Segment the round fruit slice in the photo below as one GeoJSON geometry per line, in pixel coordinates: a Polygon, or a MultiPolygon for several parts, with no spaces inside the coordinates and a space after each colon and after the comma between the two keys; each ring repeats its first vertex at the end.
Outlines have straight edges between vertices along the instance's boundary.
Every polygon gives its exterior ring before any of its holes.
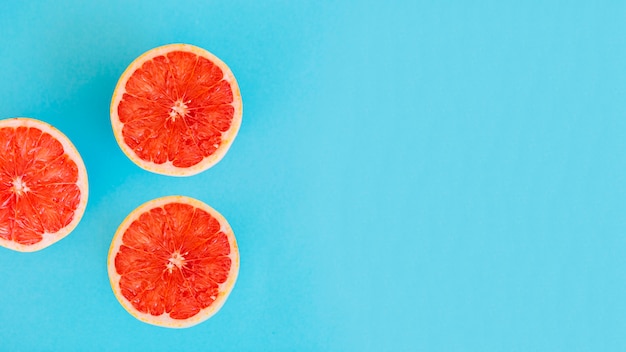
{"type": "Polygon", "coordinates": [[[123,152],[138,166],[155,173],[174,176],[190,176],[208,169],[223,158],[235,138],[241,124],[242,112],[242,101],[236,79],[227,65],[211,53],[201,48],[185,44],[172,44],[150,50],[133,61],[120,78],[114,92],[111,105],[111,121],[115,137],[123,152]]]}
{"type": "Polygon", "coordinates": [[[81,157],[69,139],[59,131],[47,123],[29,118],[12,118],[0,120],[0,245],[18,251],[28,252],[40,250],[58,241],[68,235],[78,224],[84,213],[88,197],[88,185],[86,169],[81,157]]]}
{"type": "Polygon", "coordinates": [[[200,323],[215,314],[225,302],[235,283],[239,267],[239,254],[234,234],[225,218],[209,206],[192,198],[181,196],[169,196],[150,201],[137,208],[123,221],[113,238],[108,257],[108,272],[112,288],[121,305],[135,318],[150,324],[174,328],[184,328],[200,323]]]}

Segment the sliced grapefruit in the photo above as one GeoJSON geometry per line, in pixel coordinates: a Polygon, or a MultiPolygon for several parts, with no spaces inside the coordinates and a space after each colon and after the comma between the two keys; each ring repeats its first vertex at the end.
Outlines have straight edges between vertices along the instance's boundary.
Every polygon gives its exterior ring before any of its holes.
{"type": "Polygon", "coordinates": [[[242,115],[242,100],[236,79],[227,65],[208,51],[195,46],[184,44],[172,44],[150,50],[133,61],[120,78],[114,92],[111,105],[111,121],[115,137],[123,152],[138,166],[155,173],[174,176],[190,176],[206,170],[222,159],[230,147],[240,127],[242,115]]]}
{"type": "Polygon", "coordinates": [[[84,214],[88,197],[88,185],[86,169],[80,155],[68,138],[49,124],[38,120],[27,118],[0,119],[0,245],[17,251],[30,252],[42,249],[58,241],[68,235],[78,224],[84,214]]]}
{"type": "Polygon", "coordinates": [[[121,304],[133,317],[150,324],[174,328],[190,327],[208,319],[222,307],[235,284],[239,267],[239,254],[233,231],[224,217],[203,202],[185,196],[169,196],[150,201],[135,209],[120,225],[112,241],[108,257],[108,272],[113,292],[121,304]]]}

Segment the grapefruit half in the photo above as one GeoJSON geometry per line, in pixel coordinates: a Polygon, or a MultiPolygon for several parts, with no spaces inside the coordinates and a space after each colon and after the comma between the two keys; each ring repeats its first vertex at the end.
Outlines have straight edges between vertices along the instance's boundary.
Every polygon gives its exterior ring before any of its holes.
{"type": "Polygon", "coordinates": [[[172,328],[183,328],[195,325],[211,317],[223,306],[235,283],[239,267],[239,255],[234,233],[225,218],[207,204],[192,198],[181,196],[169,196],[150,201],[138,207],[120,225],[112,241],[108,257],[108,272],[113,291],[119,302],[132,315],[145,323],[172,328]]]}
{"type": "Polygon", "coordinates": [[[0,245],[17,251],[30,252],[42,249],[58,241],[68,235],[78,224],[84,214],[88,197],[88,183],[86,169],[80,155],[69,139],[55,128],[45,122],[28,118],[11,118],[0,120],[0,245]]]}
{"type": "Polygon", "coordinates": [[[214,55],[204,49],[186,44],[171,44],[150,50],[133,61],[119,79],[112,98],[110,115],[114,135],[123,152],[137,165],[149,171],[170,176],[190,176],[206,170],[222,159],[235,139],[241,123],[242,113],[242,100],[236,79],[227,65],[214,55]]]}

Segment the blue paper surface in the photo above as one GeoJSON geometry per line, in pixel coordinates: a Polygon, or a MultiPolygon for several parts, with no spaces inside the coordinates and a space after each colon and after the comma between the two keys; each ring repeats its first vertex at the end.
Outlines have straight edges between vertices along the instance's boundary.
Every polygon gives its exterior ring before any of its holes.
{"type": "Polygon", "coordinates": [[[614,1],[576,2],[548,1],[78,1],[3,2],[0,6],[0,118],[26,116],[48,121],[67,135],[81,152],[89,174],[90,200],[83,220],[71,235],[49,248],[29,255],[0,248],[0,351],[183,351],[622,351],[626,349],[626,103],[626,3],[614,1]],[[132,60],[152,47],[181,41],[210,50],[228,64],[239,81],[244,106],[243,124],[233,146],[220,164],[197,176],[182,179],[156,175],[139,169],[117,147],[109,121],[109,104],[117,79],[132,60]],[[200,199],[221,212],[235,229],[242,261],[238,281],[221,312],[202,324],[187,330],[170,330],[143,324],[124,311],[112,293],[106,271],[107,250],[116,228],[131,210],[150,199],[178,193],[200,199]]]}

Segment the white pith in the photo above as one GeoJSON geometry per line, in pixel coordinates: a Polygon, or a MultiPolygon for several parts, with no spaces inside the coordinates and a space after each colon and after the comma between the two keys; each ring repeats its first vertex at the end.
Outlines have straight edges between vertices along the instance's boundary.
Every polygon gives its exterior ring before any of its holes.
{"type": "MultiPolygon", "coordinates": [[[[182,196],[167,196],[146,202],[131,212],[121,224],[114,235],[109,251],[107,267],[112,290],[123,308],[136,318],[144,322],[154,325],[172,328],[184,328],[196,325],[208,319],[220,310],[232,290],[237,278],[239,269],[239,253],[234,233],[225,218],[215,210],[206,204],[193,198],[182,196]],[[119,285],[121,277],[115,267],[115,258],[123,241],[123,235],[134,220],[146,211],[174,202],[188,204],[194,207],[199,208],[207,212],[217,219],[221,225],[220,231],[224,232],[229,238],[231,266],[228,278],[225,282],[219,285],[218,295],[210,306],[202,310],[196,315],[184,320],[172,319],[167,312],[157,316],[140,312],[122,295],[119,285]]],[[[163,265],[164,270],[177,270],[184,265],[184,253],[173,252],[168,261],[163,265]]]]}
{"type": "Polygon", "coordinates": [[[13,181],[11,191],[18,196],[21,196],[26,193],[30,191],[30,189],[24,181],[23,181],[21,176],[17,176],[13,181]]]}
{"type": "MultiPolygon", "coordinates": [[[[222,61],[207,50],[188,44],[170,44],[149,50],[134,60],[127,68],[121,76],[114,91],[110,109],[111,122],[114,134],[119,146],[129,159],[142,168],[155,173],[172,176],[189,176],[197,174],[217,164],[225,155],[232,144],[239,130],[241,124],[243,109],[241,95],[237,82],[230,68],[222,61]],[[167,54],[172,51],[179,51],[190,52],[208,59],[220,68],[224,75],[222,80],[228,81],[232,89],[234,113],[230,129],[222,134],[222,142],[219,149],[214,153],[206,157],[198,164],[185,168],[177,167],[169,160],[162,164],[159,164],[141,159],[125,142],[122,134],[123,124],[120,120],[117,109],[126,90],[125,86],[132,74],[146,62],[156,57],[167,54]]],[[[182,106],[189,103],[181,101],[182,105],[177,102],[172,107],[169,118],[176,119],[181,117],[182,106]]]]}
{"type": "MultiPolygon", "coordinates": [[[[81,198],[72,220],[67,226],[54,233],[43,232],[41,241],[31,245],[25,245],[13,241],[0,238],[0,246],[22,252],[33,252],[45,248],[69,235],[76,227],[84,214],[88,199],[88,183],[87,172],[83,160],[73,144],[64,134],[46,122],[30,118],[22,117],[0,120],[0,128],[11,127],[11,128],[24,127],[28,128],[33,127],[39,129],[43,132],[49,134],[61,143],[64,151],[76,164],[78,171],[78,178],[76,183],[81,191],[81,198]]],[[[12,188],[17,196],[22,195],[30,190],[19,175],[13,182],[12,188]]]]}
{"type": "Polygon", "coordinates": [[[172,273],[175,267],[176,268],[181,269],[185,267],[185,259],[184,255],[187,255],[187,253],[181,254],[180,252],[176,251],[174,252],[173,252],[168,260],[168,262],[166,265],[166,269],[170,272],[168,273],[172,273]]]}
{"type": "Polygon", "coordinates": [[[186,103],[181,99],[178,99],[174,104],[172,107],[169,115],[172,121],[176,121],[175,120],[180,117],[182,118],[186,117],[188,111],[188,107],[186,103]]]}

